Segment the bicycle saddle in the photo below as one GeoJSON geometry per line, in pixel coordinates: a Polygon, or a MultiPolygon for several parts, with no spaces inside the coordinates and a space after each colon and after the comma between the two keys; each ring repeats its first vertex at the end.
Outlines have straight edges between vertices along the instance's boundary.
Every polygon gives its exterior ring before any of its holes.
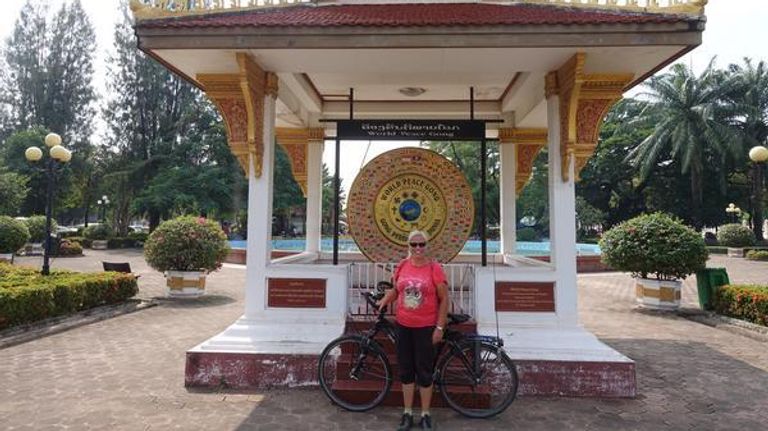
{"type": "Polygon", "coordinates": [[[470,316],[466,314],[460,314],[448,313],[447,317],[448,317],[449,322],[447,323],[450,325],[460,324],[470,320],[471,316],[470,316]]]}

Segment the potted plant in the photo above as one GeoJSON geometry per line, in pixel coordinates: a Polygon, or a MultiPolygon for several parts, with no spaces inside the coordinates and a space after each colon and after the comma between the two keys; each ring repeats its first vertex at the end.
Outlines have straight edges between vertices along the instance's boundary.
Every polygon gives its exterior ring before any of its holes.
{"type": "Polygon", "coordinates": [[[156,270],[164,272],[166,277],[169,296],[199,296],[204,294],[206,274],[219,269],[230,248],[225,235],[217,223],[206,219],[189,216],[183,216],[163,223],[150,235],[145,244],[144,254],[148,264],[156,270]]]}
{"type": "MultiPolygon", "coordinates": [[[[27,218],[25,222],[29,231],[30,237],[29,241],[30,243],[26,248],[25,254],[32,254],[36,255],[43,254],[43,249],[46,236],[46,216],[38,215],[27,218]]],[[[58,228],[56,221],[52,219],[51,222],[51,234],[57,232],[58,228]]]]}
{"type": "Polygon", "coordinates": [[[744,247],[755,245],[755,237],[751,230],[747,227],[736,223],[723,225],[718,229],[717,238],[720,245],[728,247],[728,257],[744,257],[744,247]]]}
{"type": "Polygon", "coordinates": [[[630,272],[636,279],[636,293],[638,302],[645,307],[652,308],[673,309],[680,306],[682,279],[705,267],[708,255],[703,238],[696,232],[670,216],[661,212],[637,217],[620,224],[605,233],[600,243],[603,262],[615,269],[630,272]]]}
{"type": "Polygon", "coordinates": [[[7,216],[0,216],[0,261],[12,262],[14,254],[24,246],[30,238],[30,233],[25,223],[7,216]]]}
{"type": "Polygon", "coordinates": [[[83,233],[84,237],[91,241],[91,248],[95,250],[106,250],[108,247],[108,239],[114,235],[113,231],[109,225],[105,224],[94,224],[84,229],[83,233]]]}

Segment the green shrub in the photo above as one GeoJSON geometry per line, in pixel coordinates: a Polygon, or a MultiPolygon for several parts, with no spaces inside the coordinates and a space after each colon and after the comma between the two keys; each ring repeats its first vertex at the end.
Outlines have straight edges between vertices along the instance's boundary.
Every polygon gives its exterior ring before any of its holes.
{"type": "Polygon", "coordinates": [[[135,240],[131,238],[127,237],[116,237],[108,239],[108,249],[117,249],[132,248],[141,247],[141,245],[135,240]]]}
{"type": "Polygon", "coordinates": [[[750,260],[763,261],[768,261],[768,251],[760,250],[751,250],[746,254],[746,258],[750,260]]]}
{"type": "Polygon", "coordinates": [[[722,226],[718,229],[717,238],[720,245],[728,247],[738,248],[750,246],[755,243],[755,238],[753,232],[747,227],[735,223],[733,224],[727,224],[722,226]]]}
{"type": "Polygon", "coordinates": [[[57,253],[58,256],[81,256],[83,253],[83,249],[80,243],[76,241],[72,241],[71,239],[65,239],[60,242],[59,247],[57,253]]]}
{"type": "Polygon", "coordinates": [[[83,234],[86,238],[92,241],[97,240],[107,240],[113,236],[114,236],[114,232],[110,226],[106,224],[95,224],[97,225],[92,225],[84,229],[83,234]]]}
{"type": "Polygon", "coordinates": [[[212,221],[190,216],[185,216],[164,222],[151,234],[145,244],[144,255],[149,265],[159,271],[175,270],[180,271],[214,271],[220,267],[230,248],[225,235],[217,223],[212,221]]]}
{"type": "Polygon", "coordinates": [[[87,248],[91,248],[91,243],[93,242],[89,239],[84,237],[77,236],[75,237],[71,237],[67,238],[68,240],[79,243],[82,247],[87,248]]]}
{"type": "Polygon", "coordinates": [[[723,255],[727,254],[728,250],[728,248],[727,247],[715,246],[708,246],[707,249],[710,255],[711,254],[719,254],[723,255]]]}
{"type": "Polygon", "coordinates": [[[144,244],[148,239],[149,237],[149,233],[143,232],[130,232],[127,237],[137,243],[141,243],[141,245],[137,244],[136,246],[140,246],[144,244]]]}
{"type": "Polygon", "coordinates": [[[660,280],[671,280],[682,279],[704,267],[708,256],[703,238],[696,232],[670,216],[661,212],[637,217],[620,224],[605,233],[600,243],[603,262],[614,269],[631,272],[634,277],[648,278],[650,274],[660,280]]]}
{"type": "Polygon", "coordinates": [[[24,246],[30,238],[30,233],[25,223],[7,216],[0,216],[0,253],[6,254],[9,253],[14,253],[24,246]]]}
{"type": "Polygon", "coordinates": [[[530,227],[523,227],[525,228],[518,229],[516,233],[516,240],[523,242],[537,242],[541,240],[540,236],[536,230],[530,227]]]}
{"type": "Polygon", "coordinates": [[[0,330],[9,327],[57,316],[69,314],[103,305],[116,304],[125,301],[138,293],[135,275],[109,272],[91,273],[78,273],[63,271],[54,271],[48,276],[42,276],[37,270],[0,263],[0,330]]]}
{"type": "Polygon", "coordinates": [[[761,325],[768,326],[768,286],[744,285],[730,285],[717,288],[714,297],[714,308],[717,313],[749,321],[761,325]]]}
{"type": "MultiPolygon", "coordinates": [[[[46,217],[38,215],[39,216],[32,216],[25,220],[27,226],[31,237],[29,241],[33,243],[42,243],[45,241],[46,233],[46,217]]],[[[52,219],[51,222],[51,232],[55,233],[58,228],[57,222],[52,219]]]]}

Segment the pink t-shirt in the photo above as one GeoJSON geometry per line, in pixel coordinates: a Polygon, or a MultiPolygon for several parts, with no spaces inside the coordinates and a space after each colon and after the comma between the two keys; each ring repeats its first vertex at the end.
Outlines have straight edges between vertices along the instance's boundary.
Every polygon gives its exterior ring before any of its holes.
{"type": "Polygon", "coordinates": [[[423,266],[414,266],[409,259],[404,259],[396,267],[394,275],[398,295],[397,299],[396,320],[401,326],[416,328],[436,326],[438,317],[438,299],[436,286],[447,281],[441,265],[435,261],[423,266]]]}

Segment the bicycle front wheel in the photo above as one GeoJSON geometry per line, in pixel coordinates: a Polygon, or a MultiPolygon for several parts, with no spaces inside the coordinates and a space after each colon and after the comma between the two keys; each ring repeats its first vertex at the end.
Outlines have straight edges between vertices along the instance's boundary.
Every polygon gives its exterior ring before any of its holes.
{"type": "Polygon", "coordinates": [[[392,374],[390,365],[381,347],[370,339],[359,335],[351,335],[338,338],[331,342],[321,354],[318,369],[320,386],[332,402],[346,410],[360,412],[369,410],[378,405],[383,401],[390,389],[392,382],[392,374]]]}
{"type": "Polygon", "coordinates": [[[477,342],[464,344],[459,350],[452,351],[442,362],[438,382],[443,397],[449,406],[464,416],[475,418],[487,418],[503,412],[513,401],[517,393],[518,377],[515,366],[503,350],[491,344],[477,342]]]}

